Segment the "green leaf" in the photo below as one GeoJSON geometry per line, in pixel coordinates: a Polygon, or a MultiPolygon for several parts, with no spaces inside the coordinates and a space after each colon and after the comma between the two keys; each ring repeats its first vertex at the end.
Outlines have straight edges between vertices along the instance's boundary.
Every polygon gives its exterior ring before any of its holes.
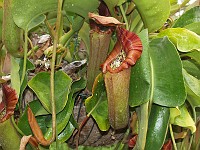
{"type": "Polygon", "coordinates": [[[75,128],[71,122],[70,120],[67,125],[63,131],[58,135],[58,141],[62,143],[69,139],[73,132],[75,128]]]}
{"type": "Polygon", "coordinates": [[[37,16],[37,17],[32,20],[31,21],[28,25],[27,27],[27,31],[29,31],[43,22],[44,22],[44,21],[46,17],[46,16],[42,14],[42,15],[37,16]]]}
{"type": "Polygon", "coordinates": [[[130,82],[129,99],[129,105],[132,107],[140,105],[145,102],[149,101],[150,97],[150,91],[151,93],[150,86],[151,83],[150,78],[151,74],[150,63],[150,59],[148,51],[149,44],[148,37],[148,32],[146,29],[137,35],[140,37],[143,47],[143,51],[141,57],[138,61],[135,66],[132,67],[131,72],[130,82]]]}
{"type": "Polygon", "coordinates": [[[60,143],[54,142],[50,145],[49,150],[69,150],[69,148],[67,144],[68,143],[60,143]]]}
{"type": "Polygon", "coordinates": [[[90,41],[89,34],[88,34],[90,30],[89,23],[88,25],[85,21],[84,23],[78,34],[80,36],[84,43],[86,47],[86,50],[89,54],[90,46],[90,41]]]}
{"type": "MultiPolygon", "coordinates": [[[[71,97],[72,97],[70,92],[69,97],[70,97],[65,107],[61,112],[56,115],[56,124],[57,124],[56,128],[57,134],[61,133],[61,131],[65,128],[69,121],[70,117],[71,116],[74,105],[74,102],[71,97]]],[[[51,120],[47,123],[47,127],[49,127],[46,133],[45,134],[45,139],[50,139],[52,135],[52,120],[50,119],[51,120]]]]}
{"type": "Polygon", "coordinates": [[[196,33],[196,34],[200,35],[200,22],[195,22],[190,24],[185,26],[184,28],[185,28],[196,33]]]}
{"type": "Polygon", "coordinates": [[[111,14],[111,16],[115,16],[115,8],[117,5],[119,0],[104,0],[104,1],[109,9],[109,10],[111,14]]]}
{"type": "Polygon", "coordinates": [[[164,144],[166,135],[168,129],[169,117],[169,108],[160,106],[158,105],[152,105],[151,111],[150,114],[148,126],[148,130],[147,134],[146,141],[145,149],[148,150],[157,150],[161,149],[163,144],[164,144]]]}
{"type": "Polygon", "coordinates": [[[161,0],[163,1],[157,0],[152,1],[140,0],[134,0],[134,2],[138,11],[142,18],[143,22],[145,26],[146,29],[147,27],[149,32],[153,32],[161,28],[164,24],[168,18],[170,14],[170,1],[168,0],[161,0]]]}
{"type": "Polygon", "coordinates": [[[159,39],[155,39],[150,42],[150,47],[149,51],[151,60],[151,91],[152,98],[154,103],[164,106],[173,107],[179,106],[183,104],[185,100],[186,96],[185,88],[183,79],[182,70],[182,64],[176,49],[172,43],[171,43],[167,37],[166,37],[159,39]]]}
{"type": "MultiPolygon", "coordinates": [[[[29,81],[28,85],[35,93],[38,97],[40,101],[44,107],[48,112],[51,112],[51,103],[50,84],[50,73],[46,72],[43,72],[39,73],[29,81]]],[[[72,83],[72,79],[66,74],[62,71],[57,71],[55,74],[55,95],[56,109],[56,113],[58,113],[63,110],[67,102],[68,98],[69,91],[72,83]]]]}
{"type": "MultiPolygon", "coordinates": [[[[39,101],[40,100],[35,100],[31,102],[30,101],[29,105],[34,114],[36,114],[37,115],[36,120],[38,121],[39,127],[40,125],[44,132],[45,130],[46,132],[46,128],[44,128],[44,124],[46,126],[43,119],[39,118],[38,120],[38,116],[41,116],[39,115],[44,116],[42,117],[46,119],[47,115],[48,114],[49,114],[43,107],[39,101]]],[[[29,135],[32,134],[32,131],[29,125],[28,121],[27,108],[29,106],[26,106],[25,110],[22,115],[21,115],[19,119],[18,124],[17,124],[20,129],[25,135],[29,135]]]]}
{"type": "Polygon", "coordinates": [[[198,107],[200,107],[200,80],[199,80],[196,78],[189,74],[183,69],[183,73],[185,80],[187,92],[187,99],[192,106],[193,108],[198,107]]]}
{"type": "Polygon", "coordinates": [[[88,97],[85,102],[86,109],[87,113],[91,114],[97,123],[101,131],[107,131],[109,129],[110,125],[109,126],[108,112],[108,108],[106,92],[104,83],[103,76],[104,75],[100,74],[96,77],[93,87],[93,92],[92,96],[88,97]]]}
{"type": "Polygon", "coordinates": [[[184,13],[181,17],[179,17],[173,26],[173,28],[175,28],[179,27],[183,28],[183,27],[195,32],[198,34],[200,34],[200,28],[199,30],[200,26],[200,6],[199,6],[192,8],[184,13]]]}
{"type": "Polygon", "coordinates": [[[170,108],[170,123],[176,125],[183,127],[189,128],[193,134],[196,130],[196,128],[195,123],[191,117],[185,105],[184,105],[178,108],[170,108]]]}
{"type": "Polygon", "coordinates": [[[11,80],[12,88],[14,88],[17,94],[18,97],[20,94],[20,77],[19,73],[20,67],[19,63],[20,65],[20,59],[18,58],[14,58],[12,55],[11,58],[11,80]]]}
{"type": "MultiPolygon", "coordinates": [[[[47,12],[51,12],[57,10],[57,0],[28,0],[30,1],[24,0],[16,0],[18,1],[13,1],[13,8],[12,6],[13,18],[14,20],[17,25],[18,26],[23,29],[26,30],[29,28],[30,23],[41,15],[47,13],[47,12]]],[[[89,0],[91,1],[85,0],[80,1],[78,0],[65,0],[63,5],[63,9],[67,11],[65,12],[70,12],[75,13],[86,18],[87,18],[88,12],[91,12],[96,10],[98,6],[98,0],[89,0]]],[[[40,22],[42,20],[41,18],[40,22]]]]}
{"type": "Polygon", "coordinates": [[[199,65],[195,63],[193,62],[195,61],[189,60],[184,60],[182,61],[183,67],[189,74],[190,74],[196,78],[200,80],[200,68],[199,70],[200,63],[199,65]]]}
{"type": "Polygon", "coordinates": [[[190,52],[182,55],[187,56],[194,60],[199,64],[200,64],[200,51],[195,50],[195,51],[190,52]]]}
{"type": "Polygon", "coordinates": [[[188,52],[193,50],[197,50],[200,51],[200,36],[199,36],[195,33],[189,30],[182,28],[170,28],[166,29],[162,31],[158,34],[158,37],[161,37],[168,36],[171,41],[176,45],[178,50],[182,52],[188,52]]]}

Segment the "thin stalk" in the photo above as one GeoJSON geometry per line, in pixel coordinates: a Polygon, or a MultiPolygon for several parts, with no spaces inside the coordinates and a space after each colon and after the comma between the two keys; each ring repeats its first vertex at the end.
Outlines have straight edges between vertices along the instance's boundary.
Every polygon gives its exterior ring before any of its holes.
{"type": "Polygon", "coordinates": [[[173,145],[174,149],[175,150],[177,150],[175,139],[173,133],[172,126],[173,125],[169,124],[170,133],[173,145]]]}
{"type": "Polygon", "coordinates": [[[147,133],[148,123],[149,111],[148,113],[149,102],[143,104],[138,108],[136,108],[136,112],[138,113],[139,120],[139,124],[138,139],[136,145],[134,149],[139,150],[143,150],[145,149],[146,137],[147,133]]]}
{"type": "Polygon", "coordinates": [[[24,57],[23,66],[23,70],[21,80],[21,84],[22,86],[26,73],[26,69],[27,59],[28,45],[28,32],[26,29],[25,33],[25,37],[24,48],[24,57]]]}
{"type": "Polygon", "coordinates": [[[123,17],[124,21],[126,24],[126,28],[128,31],[129,27],[128,22],[126,16],[126,15],[122,6],[122,3],[119,7],[123,17]]]}
{"type": "Polygon", "coordinates": [[[55,98],[54,87],[55,89],[54,82],[54,76],[55,74],[54,70],[55,68],[56,54],[57,45],[59,41],[59,31],[61,22],[62,8],[63,0],[58,0],[58,8],[57,13],[56,28],[55,37],[54,35],[53,51],[51,65],[51,70],[50,81],[51,95],[51,99],[52,115],[52,137],[51,142],[53,142],[57,136],[56,133],[56,109],[55,98]]]}

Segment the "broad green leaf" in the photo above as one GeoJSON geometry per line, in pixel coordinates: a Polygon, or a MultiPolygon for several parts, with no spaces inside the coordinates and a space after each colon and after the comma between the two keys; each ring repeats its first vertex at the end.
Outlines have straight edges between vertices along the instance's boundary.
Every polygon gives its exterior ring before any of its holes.
{"type": "Polygon", "coordinates": [[[108,112],[108,108],[106,92],[104,83],[103,76],[102,74],[99,74],[96,78],[94,83],[92,93],[93,93],[92,96],[88,97],[85,102],[86,109],[87,113],[91,114],[97,123],[99,128],[103,131],[107,131],[109,129],[110,125],[109,126],[108,112]]]}
{"type": "Polygon", "coordinates": [[[138,34],[142,42],[143,47],[143,51],[141,57],[138,61],[135,66],[132,67],[131,71],[129,97],[129,105],[132,107],[137,106],[148,101],[150,98],[150,85],[151,83],[150,78],[151,74],[150,63],[150,59],[148,51],[149,44],[148,37],[148,32],[147,30],[143,30],[142,32],[138,34]]]}
{"type": "Polygon", "coordinates": [[[58,141],[62,143],[69,139],[73,132],[75,128],[71,122],[70,120],[67,125],[63,131],[58,135],[58,141]]]}
{"type": "Polygon", "coordinates": [[[185,28],[196,33],[196,34],[200,35],[200,22],[195,22],[190,24],[185,26],[184,28],[185,28]]]}
{"type": "Polygon", "coordinates": [[[20,59],[18,58],[14,58],[12,55],[11,58],[11,80],[12,88],[14,88],[18,96],[20,95],[20,77],[19,72],[20,68],[19,63],[20,65],[20,59]]]}
{"type": "MultiPolygon", "coordinates": [[[[70,117],[71,116],[74,105],[74,102],[71,97],[72,97],[71,92],[69,95],[69,100],[68,100],[66,105],[64,109],[59,113],[56,116],[56,124],[57,124],[56,128],[57,134],[61,133],[61,131],[65,128],[69,121],[70,117]]],[[[47,139],[50,139],[52,135],[52,120],[50,120],[47,124],[46,126],[49,127],[47,131],[44,136],[46,140],[47,139]]]]}
{"type": "Polygon", "coordinates": [[[197,64],[192,60],[184,60],[182,61],[183,67],[189,74],[190,74],[199,80],[200,80],[200,68],[199,70],[200,63],[199,65],[197,64]]]}
{"type": "Polygon", "coordinates": [[[152,1],[142,0],[134,0],[134,2],[138,11],[141,16],[144,23],[145,28],[149,28],[148,29],[149,32],[153,32],[160,29],[164,24],[168,18],[170,14],[170,1],[168,0],[161,0],[163,1],[157,0],[152,1]]]}
{"type": "Polygon", "coordinates": [[[184,106],[180,106],[179,108],[170,108],[170,123],[176,125],[183,127],[189,128],[193,134],[196,130],[196,128],[195,123],[191,117],[185,105],[182,105],[184,106]]]}
{"type": "MultiPolygon", "coordinates": [[[[39,73],[29,81],[28,85],[35,93],[38,97],[40,101],[44,107],[48,112],[51,112],[51,103],[50,84],[50,73],[46,72],[43,72],[39,73]]],[[[63,110],[67,102],[68,98],[69,91],[72,83],[72,79],[66,74],[62,71],[57,71],[55,74],[55,95],[56,109],[56,113],[58,113],[63,110]]]]}
{"type": "Polygon", "coordinates": [[[86,47],[86,51],[88,52],[89,55],[90,45],[90,41],[89,34],[88,34],[90,30],[89,24],[85,22],[84,23],[78,34],[80,36],[84,43],[86,47]]]}
{"type": "MultiPolygon", "coordinates": [[[[21,28],[25,30],[28,28],[29,24],[39,16],[48,12],[51,12],[57,10],[57,0],[28,0],[30,1],[24,0],[16,0],[18,1],[13,1],[13,5],[12,9],[13,13],[13,17],[16,24],[21,28]]],[[[67,11],[65,12],[70,12],[75,13],[86,18],[87,18],[88,12],[91,12],[96,10],[98,6],[98,0],[89,0],[91,1],[85,0],[80,1],[78,0],[65,0],[63,5],[63,9],[67,11]]]]}
{"type": "Polygon", "coordinates": [[[118,2],[117,6],[119,6],[126,2],[126,0],[118,0],[118,2]]]}
{"type": "Polygon", "coordinates": [[[175,28],[180,27],[184,27],[188,25],[196,22],[200,22],[200,6],[198,6],[193,8],[192,8],[184,13],[181,17],[179,17],[173,26],[175,28]]]}
{"type": "MultiPolygon", "coordinates": [[[[18,123],[17,125],[20,129],[25,135],[29,135],[32,134],[32,131],[29,125],[28,121],[27,108],[29,106],[26,106],[25,110],[19,119],[18,123]]],[[[40,115],[44,117],[42,118],[45,118],[46,120],[47,116],[46,114],[49,114],[43,107],[39,101],[40,100],[35,100],[31,102],[30,101],[29,105],[34,114],[40,115]]],[[[45,123],[44,122],[44,121],[40,116],[38,120],[38,117],[37,115],[36,119],[38,122],[39,126],[41,126],[41,127],[45,133],[46,129],[47,128],[44,128],[45,123]]]]}
{"type": "Polygon", "coordinates": [[[185,80],[187,92],[187,99],[192,106],[193,108],[198,107],[200,107],[200,80],[199,80],[188,73],[183,69],[183,73],[185,80]]]}
{"type": "Polygon", "coordinates": [[[162,31],[158,34],[158,38],[159,37],[169,36],[167,37],[176,45],[178,50],[182,52],[189,52],[193,50],[197,50],[200,51],[200,36],[199,36],[195,33],[189,30],[182,28],[170,28],[166,29],[162,31]]]}
{"type": "Polygon", "coordinates": [[[27,31],[29,31],[43,22],[44,22],[45,18],[46,18],[46,16],[42,14],[42,15],[37,16],[37,17],[32,20],[31,21],[27,26],[27,31]]]}
{"type": "Polygon", "coordinates": [[[194,50],[196,51],[193,51],[188,53],[182,54],[185,56],[187,56],[194,60],[199,64],[200,64],[200,51],[194,50]]]}
{"type": "MultiPolygon", "coordinates": [[[[56,119],[57,128],[56,126],[57,134],[64,134],[65,134],[66,137],[66,133],[67,132],[68,133],[70,132],[65,131],[62,131],[66,129],[64,128],[68,128],[72,126],[69,123],[69,121],[71,117],[74,106],[74,102],[73,95],[77,92],[83,89],[86,85],[86,81],[83,78],[79,80],[74,82],[71,87],[71,91],[68,97],[68,99],[67,103],[65,107],[61,112],[57,114],[56,119]],[[69,127],[66,126],[68,125],[69,127]],[[62,133],[64,132],[65,132],[65,133],[62,133]]],[[[45,134],[45,138],[48,139],[51,137],[52,133],[52,119],[50,119],[49,122],[46,122],[46,126],[49,127],[46,133],[45,134]]],[[[72,129],[71,127],[70,129],[72,129]]]]}
{"type": "Polygon", "coordinates": [[[69,150],[69,148],[67,144],[68,143],[62,143],[54,142],[50,145],[49,150],[69,150]]]}
{"type": "MultiPolygon", "coordinates": [[[[0,43],[2,40],[2,29],[3,15],[3,10],[4,9],[0,8],[0,43]]],[[[1,6],[1,1],[0,4],[1,6]]]]}
{"type": "Polygon", "coordinates": [[[34,100],[30,102],[29,105],[31,109],[35,116],[46,115],[47,115],[50,113],[46,111],[42,105],[39,100],[34,100]]]}
{"type": "Polygon", "coordinates": [[[150,46],[149,50],[151,63],[151,95],[154,103],[164,106],[173,107],[179,106],[183,104],[185,100],[186,96],[185,88],[183,79],[182,70],[182,65],[179,56],[175,47],[169,40],[167,37],[163,37],[165,38],[155,39],[150,42],[150,46]]]}
{"type": "Polygon", "coordinates": [[[152,105],[152,106],[149,119],[147,135],[146,140],[145,150],[157,150],[161,149],[163,144],[164,144],[166,136],[168,130],[169,116],[170,118],[169,112],[170,112],[169,108],[157,105],[152,105]]]}
{"type": "Polygon", "coordinates": [[[170,0],[170,3],[171,5],[179,3],[178,2],[178,0],[170,0]]]}
{"type": "Polygon", "coordinates": [[[183,69],[183,73],[185,81],[185,82],[188,86],[196,95],[200,97],[200,80],[199,80],[191,75],[189,74],[183,69]]]}

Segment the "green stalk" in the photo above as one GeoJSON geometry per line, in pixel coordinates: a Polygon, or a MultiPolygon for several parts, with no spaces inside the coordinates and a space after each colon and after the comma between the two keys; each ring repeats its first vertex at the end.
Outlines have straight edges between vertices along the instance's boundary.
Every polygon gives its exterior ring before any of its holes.
{"type": "Polygon", "coordinates": [[[129,29],[129,25],[127,20],[126,15],[122,6],[122,3],[119,7],[123,17],[124,21],[126,24],[126,29],[128,30],[129,29]]]}
{"type": "Polygon", "coordinates": [[[56,134],[56,109],[55,98],[54,87],[55,89],[54,82],[54,77],[55,73],[54,70],[55,68],[56,54],[57,45],[59,41],[59,31],[61,22],[62,12],[61,14],[62,8],[63,0],[58,0],[58,8],[57,13],[56,30],[54,40],[53,47],[53,51],[51,65],[51,70],[50,81],[51,95],[51,99],[52,115],[52,137],[51,141],[52,143],[55,139],[57,135],[56,134]]]}
{"type": "Polygon", "coordinates": [[[23,70],[21,80],[21,84],[22,86],[26,73],[26,69],[27,59],[28,45],[28,32],[26,29],[25,33],[25,37],[24,48],[24,57],[23,66],[23,70]]]}
{"type": "Polygon", "coordinates": [[[136,108],[137,114],[138,114],[139,122],[139,127],[138,136],[137,140],[138,138],[136,145],[134,149],[140,150],[144,150],[146,142],[146,138],[148,125],[148,118],[149,114],[148,112],[149,102],[143,104],[138,108],[136,108]]]}
{"type": "Polygon", "coordinates": [[[173,133],[172,126],[173,125],[169,124],[170,133],[172,141],[173,142],[174,150],[177,150],[175,139],[173,133]]]}

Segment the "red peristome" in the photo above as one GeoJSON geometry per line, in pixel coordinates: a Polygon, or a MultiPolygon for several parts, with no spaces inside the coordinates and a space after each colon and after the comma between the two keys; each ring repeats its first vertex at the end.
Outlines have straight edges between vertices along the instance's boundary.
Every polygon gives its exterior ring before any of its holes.
{"type": "Polygon", "coordinates": [[[3,99],[4,98],[3,102],[5,102],[6,112],[6,114],[1,118],[0,119],[0,123],[3,122],[8,119],[14,114],[14,110],[18,101],[17,95],[14,89],[13,89],[7,85],[5,84],[3,84],[2,87],[3,95],[4,95],[3,99]]]}
{"type": "Polygon", "coordinates": [[[142,49],[143,49],[142,43],[139,37],[134,33],[120,27],[118,27],[116,28],[117,32],[117,35],[118,39],[112,51],[107,58],[105,62],[101,65],[103,73],[105,73],[108,71],[112,73],[117,73],[123,70],[128,68],[136,63],[136,62],[140,57],[142,53],[142,49]],[[119,67],[113,70],[110,66],[110,65],[115,58],[119,55],[122,49],[124,50],[126,54],[126,58],[125,59],[119,67]]]}

